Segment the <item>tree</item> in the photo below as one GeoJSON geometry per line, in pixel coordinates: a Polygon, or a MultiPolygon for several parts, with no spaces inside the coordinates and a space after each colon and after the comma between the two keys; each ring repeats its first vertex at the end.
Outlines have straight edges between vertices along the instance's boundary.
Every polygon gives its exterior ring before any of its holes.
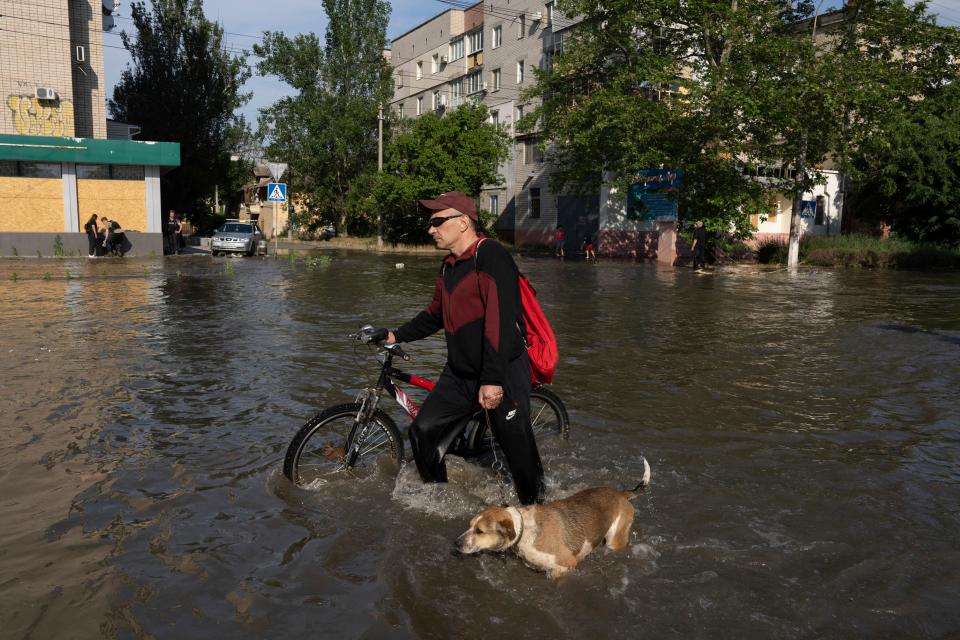
{"type": "Polygon", "coordinates": [[[222,27],[205,18],[201,0],[151,0],[151,10],[142,2],[134,2],[130,8],[136,36],[122,32],[123,45],[131,53],[131,65],[125,69],[109,103],[112,118],[139,125],[142,139],[180,143],[181,165],[161,178],[161,193],[165,206],[187,213],[195,224],[202,226],[211,209],[215,186],[226,187],[231,181],[231,151],[247,130],[244,120],[234,114],[250,98],[240,90],[250,74],[244,54],[232,55],[225,46],[222,27]]]}
{"type": "Polygon", "coordinates": [[[450,191],[462,191],[471,196],[478,196],[484,185],[501,184],[503,180],[496,170],[509,157],[509,137],[498,127],[488,122],[489,113],[484,105],[468,102],[442,116],[430,113],[404,123],[405,127],[394,136],[385,147],[384,171],[375,189],[376,202],[383,214],[386,234],[391,241],[422,242],[428,240],[424,216],[418,209],[417,201],[450,191]]]}
{"type": "Polygon", "coordinates": [[[855,185],[851,206],[862,220],[891,223],[898,233],[914,240],[960,245],[960,158],[960,90],[956,66],[951,63],[960,53],[957,30],[930,25],[925,31],[914,30],[914,35],[922,40],[912,47],[913,54],[907,58],[891,55],[898,64],[922,65],[920,72],[911,74],[912,86],[907,90],[912,99],[880,103],[887,112],[883,131],[878,135],[867,137],[851,156],[850,173],[855,185]]]}
{"type": "Polygon", "coordinates": [[[378,109],[392,96],[392,71],[383,56],[390,8],[384,0],[323,0],[329,20],[323,47],[315,33],[287,37],[281,32],[265,32],[262,45],[254,45],[254,52],[263,58],[256,68],[261,75],[276,75],[296,91],[296,95],[284,98],[261,112],[260,127],[267,140],[267,150],[271,157],[288,163],[290,189],[302,197],[309,211],[299,222],[315,227],[326,222],[335,222],[341,233],[370,231],[374,214],[367,195],[376,170],[378,109]]]}
{"type": "Polygon", "coordinates": [[[710,227],[750,232],[747,214],[766,213],[768,195],[776,191],[792,195],[790,264],[796,264],[801,199],[822,177],[819,170],[832,162],[845,168],[853,153],[889,127],[889,105],[908,100],[922,84],[946,73],[934,63],[944,59],[923,4],[907,8],[901,0],[864,0],[835,13],[828,30],[813,3],[770,0],[695,0],[681,4],[670,0],[565,0],[558,9],[584,18],[527,97],[542,103],[521,125],[529,127],[542,117],[552,159],[559,165],[558,187],[597,188],[604,168],[623,193],[638,169],[654,167],[683,168],[688,186],[679,195],[683,209],[711,221],[710,227]],[[772,176],[755,177],[760,165],[779,169],[772,176]]]}

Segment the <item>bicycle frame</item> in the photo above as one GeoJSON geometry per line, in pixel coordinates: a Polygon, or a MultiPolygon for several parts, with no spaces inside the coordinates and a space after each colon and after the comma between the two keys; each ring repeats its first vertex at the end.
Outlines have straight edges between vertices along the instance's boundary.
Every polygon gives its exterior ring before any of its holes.
{"type": "Polygon", "coordinates": [[[419,412],[419,406],[398,386],[393,381],[397,380],[430,392],[435,386],[434,382],[406,372],[392,366],[392,355],[388,351],[381,375],[381,381],[378,386],[390,394],[401,408],[414,420],[419,412]]]}

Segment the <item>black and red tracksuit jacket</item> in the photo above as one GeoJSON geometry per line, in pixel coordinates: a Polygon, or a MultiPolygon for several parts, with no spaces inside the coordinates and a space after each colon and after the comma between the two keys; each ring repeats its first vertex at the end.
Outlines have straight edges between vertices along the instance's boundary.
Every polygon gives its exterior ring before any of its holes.
{"type": "Polygon", "coordinates": [[[437,278],[432,302],[412,320],[395,331],[397,342],[411,342],[429,336],[441,329],[445,330],[449,366],[454,374],[465,379],[477,379],[482,384],[503,385],[507,363],[520,356],[525,348],[521,333],[522,311],[518,281],[519,271],[511,255],[501,244],[485,238],[478,248],[476,243],[456,259],[452,254],[445,258],[437,278]]]}

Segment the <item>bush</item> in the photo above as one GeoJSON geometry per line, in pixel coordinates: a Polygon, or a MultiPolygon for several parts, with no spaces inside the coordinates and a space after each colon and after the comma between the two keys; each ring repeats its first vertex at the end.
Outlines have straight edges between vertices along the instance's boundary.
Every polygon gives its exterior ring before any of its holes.
{"type": "MultiPolygon", "coordinates": [[[[801,239],[799,254],[801,263],[826,267],[883,268],[960,268],[960,250],[912,242],[903,238],[893,237],[886,239],[862,235],[847,235],[830,237],[806,236],[801,239]]],[[[757,249],[758,262],[787,264],[788,245],[774,241],[761,244],[757,249]]]]}
{"type": "Polygon", "coordinates": [[[758,262],[767,264],[771,263],[778,264],[786,264],[787,260],[788,249],[787,245],[778,241],[767,241],[758,245],[756,253],[758,262]]]}

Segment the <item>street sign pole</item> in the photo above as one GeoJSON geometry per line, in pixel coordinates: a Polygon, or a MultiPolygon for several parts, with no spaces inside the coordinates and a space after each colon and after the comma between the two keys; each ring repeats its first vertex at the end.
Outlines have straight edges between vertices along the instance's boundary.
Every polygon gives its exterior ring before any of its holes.
{"type": "Polygon", "coordinates": [[[273,204],[272,223],[272,230],[274,242],[274,257],[278,258],[278,247],[279,243],[278,224],[279,209],[278,205],[283,203],[285,207],[288,200],[287,195],[287,185],[283,183],[269,183],[267,187],[267,200],[273,204]]]}

